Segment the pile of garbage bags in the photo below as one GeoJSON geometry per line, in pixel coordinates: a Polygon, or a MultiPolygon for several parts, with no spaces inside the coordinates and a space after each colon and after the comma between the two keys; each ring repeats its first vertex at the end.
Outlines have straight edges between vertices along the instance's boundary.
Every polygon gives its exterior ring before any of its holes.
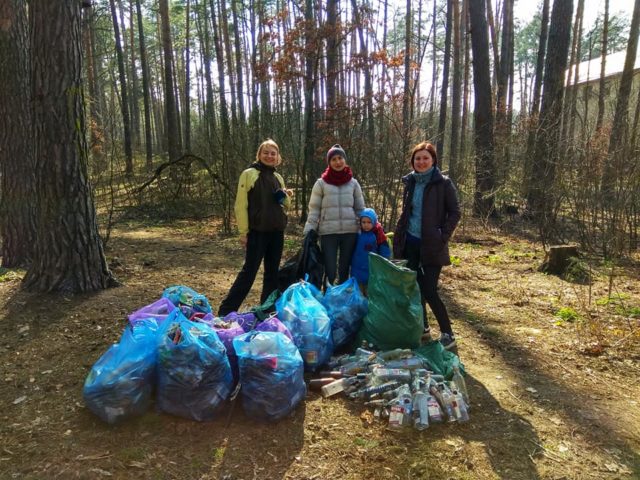
{"type": "Polygon", "coordinates": [[[291,413],[306,395],[303,361],[288,329],[275,316],[258,323],[254,313],[233,313],[224,318],[214,317],[207,298],[186,286],[172,286],[165,290],[160,299],[128,315],[128,323],[119,342],[111,346],[92,367],[84,383],[83,397],[88,409],[106,422],[112,424],[145,413],[152,403],[154,391],[157,410],[170,414],[199,421],[213,420],[220,415],[237,383],[241,382],[242,402],[248,415],[266,421],[278,420],[291,413]]]}
{"type": "Polygon", "coordinates": [[[291,414],[306,396],[305,374],[321,374],[321,378],[311,380],[310,386],[321,384],[324,396],[342,393],[375,408],[376,416],[387,419],[392,430],[411,424],[421,430],[429,423],[447,419],[461,422],[468,418],[468,396],[462,384],[464,369],[457,356],[445,350],[439,342],[421,344],[422,322],[419,292],[414,272],[372,253],[369,257],[370,267],[369,298],[365,297],[354,277],[340,285],[328,287],[323,294],[313,283],[302,280],[289,285],[282,293],[275,291],[264,304],[247,312],[233,312],[222,318],[214,316],[207,297],[183,285],[167,287],[158,300],[127,315],[128,323],[119,341],[108,349],[94,364],[84,383],[83,396],[88,409],[109,424],[145,413],[154,401],[158,411],[198,421],[217,419],[236,396],[233,392],[238,391],[245,415],[255,420],[277,421],[291,414]],[[324,379],[319,369],[328,367],[330,376],[324,379]]]}

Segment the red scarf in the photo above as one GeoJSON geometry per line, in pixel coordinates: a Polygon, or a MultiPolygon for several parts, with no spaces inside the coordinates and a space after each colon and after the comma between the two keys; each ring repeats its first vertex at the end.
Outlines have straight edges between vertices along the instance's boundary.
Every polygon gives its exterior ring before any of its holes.
{"type": "Polygon", "coordinates": [[[382,244],[387,242],[387,237],[383,230],[382,226],[378,221],[375,226],[372,228],[372,232],[375,234],[376,238],[376,243],[378,246],[382,244]]]}
{"type": "Polygon", "coordinates": [[[346,165],[343,170],[337,171],[328,166],[321,176],[322,179],[329,184],[336,186],[340,186],[349,182],[353,177],[351,169],[346,165]]]}

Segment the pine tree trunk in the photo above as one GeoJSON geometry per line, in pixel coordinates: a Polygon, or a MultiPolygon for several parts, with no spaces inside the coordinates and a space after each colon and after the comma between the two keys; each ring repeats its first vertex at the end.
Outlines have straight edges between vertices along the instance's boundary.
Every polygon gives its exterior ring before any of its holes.
{"type": "Polygon", "coordinates": [[[562,114],[565,72],[567,65],[570,44],[571,22],[573,10],[573,0],[554,0],[549,31],[548,50],[545,63],[542,103],[535,146],[536,174],[532,178],[532,188],[529,193],[528,201],[534,215],[539,221],[543,236],[551,234],[553,220],[552,216],[555,208],[555,191],[554,187],[556,172],[556,166],[560,153],[559,146],[562,114]]]}
{"type": "Polygon", "coordinates": [[[88,86],[89,97],[87,101],[89,108],[89,137],[90,141],[89,148],[92,160],[90,164],[94,172],[99,172],[103,168],[104,146],[105,134],[102,115],[103,110],[102,106],[103,100],[102,90],[98,81],[99,73],[97,67],[95,43],[95,12],[93,7],[85,7],[83,17],[84,25],[84,40],[87,84],[88,86]]]}
{"type": "Polygon", "coordinates": [[[567,89],[569,96],[567,108],[564,109],[567,115],[564,121],[563,128],[563,138],[571,144],[574,140],[576,119],[578,118],[577,103],[577,85],[579,78],[579,68],[581,55],[584,9],[584,0],[578,0],[578,4],[576,12],[576,17],[574,25],[574,34],[575,42],[574,49],[575,53],[573,83],[574,87],[567,89]]]}
{"type": "MultiPolygon", "coordinates": [[[[231,46],[227,17],[226,18],[227,13],[226,0],[218,0],[220,9],[219,12],[222,40],[227,61],[227,69],[229,80],[229,86],[231,113],[231,120],[232,130],[235,135],[238,129],[237,103],[236,86],[237,86],[236,79],[235,65],[233,61],[234,56],[232,55],[231,46]]],[[[233,142],[234,138],[232,137],[228,141],[233,142]]]]}
{"type": "MultiPolygon", "coordinates": [[[[532,158],[535,153],[538,118],[539,111],[545,60],[548,35],[550,0],[543,0],[540,32],[533,88],[533,95],[530,113],[531,121],[527,135],[527,158],[532,158]]],[[[537,174],[537,167],[535,162],[525,162],[524,169],[523,195],[531,200],[533,183],[537,174]]],[[[527,213],[533,215],[532,206],[530,203],[527,208],[527,213]]]]}
{"type": "Polygon", "coordinates": [[[149,69],[147,56],[145,36],[143,26],[143,19],[141,9],[140,0],[135,0],[136,8],[138,34],[140,53],[140,58],[142,74],[142,83],[144,111],[145,145],[145,166],[147,171],[151,170],[153,166],[153,147],[151,123],[151,104],[149,78],[149,69]]]}
{"type": "Polygon", "coordinates": [[[168,5],[168,0],[159,0],[159,10],[161,21],[162,44],[164,63],[164,82],[165,104],[168,149],[169,159],[170,161],[178,158],[180,154],[179,127],[177,116],[176,101],[174,89],[173,56],[168,5]]]}
{"type": "Polygon", "coordinates": [[[133,0],[129,0],[129,11],[130,27],[129,31],[130,49],[130,69],[131,91],[130,99],[131,107],[132,133],[132,142],[136,149],[140,149],[141,139],[139,97],[138,74],[137,72],[136,61],[135,30],[136,30],[133,9],[133,0]]]}
{"type": "Polygon", "coordinates": [[[240,127],[239,132],[239,145],[241,158],[247,158],[247,151],[245,131],[246,125],[246,117],[244,105],[244,83],[242,67],[242,51],[240,41],[241,26],[239,21],[237,9],[237,4],[239,1],[243,10],[242,0],[231,0],[232,17],[234,28],[234,36],[236,71],[237,84],[238,112],[240,127]]]}
{"type": "Polygon", "coordinates": [[[605,108],[605,98],[606,82],[605,78],[608,41],[609,13],[609,0],[605,0],[604,15],[604,21],[602,35],[602,55],[600,75],[599,86],[598,105],[598,109],[596,125],[596,130],[600,131],[603,124],[605,108]]]}
{"type": "Polygon", "coordinates": [[[473,54],[473,72],[475,97],[474,120],[474,136],[476,167],[476,177],[474,203],[474,214],[482,216],[487,216],[493,213],[494,207],[495,184],[494,179],[494,145],[492,100],[490,67],[489,62],[489,43],[485,0],[472,0],[469,6],[469,12],[471,23],[471,39],[473,54]]]}
{"type": "Polygon", "coordinates": [[[461,49],[461,38],[464,28],[460,18],[460,11],[459,0],[452,0],[453,12],[453,71],[452,94],[451,125],[451,139],[449,157],[449,175],[455,183],[458,175],[458,166],[459,154],[458,149],[460,134],[460,116],[462,97],[461,91],[462,83],[462,67],[461,63],[463,52],[461,49]]]}
{"type": "Polygon", "coordinates": [[[443,64],[443,77],[441,91],[439,118],[436,149],[439,159],[444,158],[444,143],[446,126],[448,94],[449,74],[451,59],[451,39],[453,7],[453,0],[447,0],[447,8],[445,30],[445,46],[443,64]]]}
{"type": "Polygon", "coordinates": [[[492,87],[492,96],[495,92],[498,78],[499,78],[500,61],[499,50],[498,33],[496,27],[496,21],[493,12],[492,0],[485,0],[486,3],[487,21],[489,27],[491,43],[494,61],[493,63],[494,71],[492,87]]]}
{"type": "Polygon", "coordinates": [[[496,175],[500,185],[504,184],[508,173],[507,163],[508,153],[508,141],[509,127],[507,124],[507,101],[509,78],[511,63],[510,59],[513,48],[512,28],[513,20],[513,6],[514,0],[503,0],[501,50],[498,70],[496,104],[496,116],[495,135],[497,155],[497,168],[496,175]]]}
{"type": "Polygon", "coordinates": [[[184,128],[184,148],[186,152],[191,152],[191,64],[191,51],[190,46],[191,42],[190,21],[190,0],[186,0],[185,17],[185,70],[183,118],[184,128]]]}
{"type": "Polygon", "coordinates": [[[36,248],[34,260],[24,279],[24,287],[40,292],[85,292],[107,288],[115,283],[108,269],[98,229],[92,191],[87,178],[88,149],[86,144],[81,77],[81,20],[80,3],[74,0],[44,1],[31,2],[29,13],[31,25],[32,79],[33,88],[37,95],[33,98],[36,187],[38,206],[36,248]]]}
{"type": "Polygon", "coordinates": [[[411,60],[410,51],[411,53],[412,9],[411,0],[406,0],[405,33],[404,67],[404,85],[402,125],[403,153],[404,152],[408,151],[410,131],[410,111],[409,109],[411,100],[410,91],[411,87],[410,83],[411,75],[411,60]]]}
{"type": "MultiPolygon", "coordinates": [[[[460,153],[459,157],[463,162],[466,158],[467,142],[468,109],[469,101],[469,87],[470,65],[470,38],[469,17],[468,13],[469,7],[469,0],[463,0],[463,6],[461,22],[461,28],[464,32],[464,75],[462,101],[462,115],[460,131],[460,153]]],[[[457,178],[451,178],[455,181],[459,180],[459,174],[457,178]]]]}
{"type": "Polygon", "coordinates": [[[302,169],[302,186],[301,191],[302,195],[301,202],[302,208],[301,223],[305,223],[308,213],[308,207],[307,194],[311,180],[311,167],[313,160],[315,148],[314,101],[314,67],[315,59],[313,55],[315,48],[316,37],[314,28],[315,22],[313,12],[313,0],[305,0],[305,55],[304,59],[305,65],[304,90],[305,105],[304,114],[304,157],[302,169]]]}
{"type": "Polygon", "coordinates": [[[26,3],[19,0],[0,1],[0,83],[0,162],[0,191],[2,198],[0,205],[0,253],[3,267],[12,268],[28,265],[33,257],[33,248],[35,236],[34,207],[35,182],[33,158],[31,109],[29,66],[28,29],[26,3]]]}
{"type": "MultiPolygon", "coordinates": [[[[226,90],[226,84],[224,70],[224,59],[222,45],[220,38],[219,25],[216,13],[215,2],[210,0],[211,12],[211,17],[213,36],[213,42],[218,71],[219,102],[220,108],[221,137],[220,148],[222,178],[228,185],[231,179],[237,177],[234,166],[229,164],[229,155],[228,142],[231,137],[228,107],[225,94],[226,90]]],[[[231,197],[224,193],[225,196],[223,200],[225,211],[223,218],[223,228],[225,232],[231,232],[231,197]]]]}
{"type": "Polygon", "coordinates": [[[133,164],[131,136],[128,95],[126,81],[124,59],[118,18],[116,10],[115,0],[109,0],[115,39],[115,43],[117,60],[119,77],[121,102],[121,111],[123,124],[124,138],[125,162],[125,173],[132,176],[133,170],[133,164]]]}
{"type": "Polygon", "coordinates": [[[549,18],[550,0],[543,0],[542,14],[538,48],[536,66],[535,77],[533,89],[533,98],[531,108],[531,115],[535,117],[539,113],[542,83],[544,72],[544,64],[546,53],[549,18]]]}
{"type": "Polygon", "coordinates": [[[326,81],[325,86],[328,130],[333,134],[335,127],[335,114],[337,110],[338,66],[338,46],[337,6],[338,0],[327,0],[326,9],[326,25],[325,29],[327,33],[326,44],[326,81]]]}

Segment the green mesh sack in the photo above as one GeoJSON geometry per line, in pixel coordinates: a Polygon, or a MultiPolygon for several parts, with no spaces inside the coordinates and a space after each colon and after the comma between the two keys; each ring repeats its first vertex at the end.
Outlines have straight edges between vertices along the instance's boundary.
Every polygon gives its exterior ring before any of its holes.
{"type": "Polygon", "coordinates": [[[420,293],[416,278],[416,272],[392,262],[377,254],[370,253],[368,257],[370,274],[368,286],[369,310],[356,339],[356,345],[361,345],[365,341],[380,350],[387,350],[397,348],[407,348],[412,349],[420,346],[420,341],[424,327],[420,293]]]}
{"type": "Polygon", "coordinates": [[[445,349],[439,341],[434,340],[425,344],[414,350],[415,354],[424,360],[426,368],[437,374],[443,375],[447,380],[451,380],[454,366],[458,366],[462,374],[465,373],[464,367],[457,355],[445,349]]]}

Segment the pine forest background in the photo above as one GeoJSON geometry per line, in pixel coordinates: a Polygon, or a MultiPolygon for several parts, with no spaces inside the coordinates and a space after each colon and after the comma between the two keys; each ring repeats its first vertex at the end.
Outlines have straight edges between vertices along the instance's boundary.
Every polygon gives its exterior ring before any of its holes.
{"type": "Polygon", "coordinates": [[[0,0],[0,17],[11,20],[0,31],[0,79],[7,88],[0,95],[1,222],[3,267],[32,264],[24,284],[39,290],[101,288],[110,282],[101,246],[95,247],[95,258],[87,269],[100,271],[94,281],[87,272],[67,277],[52,258],[69,248],[61,231],[73,222],[88,225],[81,246],[107,242],[113,223],[131,218],[174,219],[183,217],[219,220],[223,232],[233,232],[233,204],[238,174],[254,160],[257,147],[267,137],[279,143],[284,162],[279,169],[295,193],[292,218],[304,222],[311,185],[326,166],[323,155],[332,144],[341,143],[369,204],[378,211],[385,229],[392,230],[398,215],[402,175],[409,171],[408,154],[413,144],[428,139],[437,145],[441,168],[456,182],[466,215],[499,224],[519,215],[542,243],[579,242],[583,250],[615,259],[637,250],[640,215],[640,100],[635,64],[640,17],[640,0],[635,1],[632,19],[609,11],[608,0],[592,29],[582,28],[586,0],[544,0],[528,22],[514,22],[515,0],[325,0],[106,0],[57,2],[0,0]],[[603,57],[600,75],[585,85],[576,64],[603,57]],[[615,75],[605,74],[606,57],[624,50],[624,70],[615,75]],[[55,148],[66,129],[73,147],[65,151],[55,148]],[[63,204],[54,214],[46,209],[63,204]]]}

